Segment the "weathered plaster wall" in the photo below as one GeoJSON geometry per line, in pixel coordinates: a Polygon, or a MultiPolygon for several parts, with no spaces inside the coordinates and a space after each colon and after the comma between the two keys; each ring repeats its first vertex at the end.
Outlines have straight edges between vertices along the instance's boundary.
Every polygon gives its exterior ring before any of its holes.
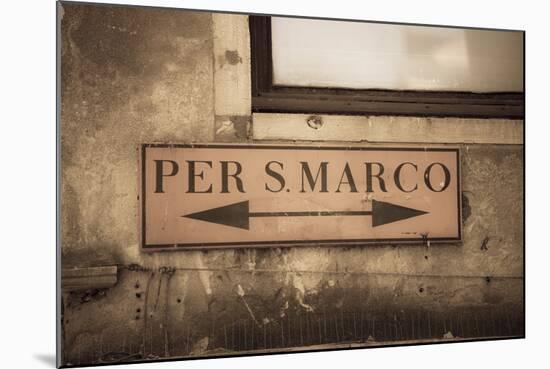
{"type": "MultiPolygon", "coordinates": [[[[250,110],[250,62],[246,16],[177,11],[72,5],[64,4],[61,23],[62,48],[62,212],[62,268],[118,265],[117,281],[114,287],[65,292],[63,324],[64,363],[73,364],[179,356],[229,354],[237,351],[367,341],[371,345],[386,341],[466,337],[521,335],[523,316],[523,174],[521,145],[462,144],[463,245],[374,246],[362,247],[306,247],[282,249],[244,249],[205,251],[185,251],[144,254],[138,250],[138,143],[158,141],[167,142],[254,141],[250,110]]],[[[460,124],[477,124],[463,119],[460,124]]]]}
{"type": "Polygon", "coordinates": [[[210,13],[178,12],[166,10],[63,4],[61,25],[62,39],[61,71],[62,79],[61,151],[62,159],[62,249],[65,265],[96,264],[102,262],[128,262],[138,257],[137,218],[138,168],[136,151],[139,143],[161,141],[212,141],[214,137],[214,118],[212,17],[210,13]]]}

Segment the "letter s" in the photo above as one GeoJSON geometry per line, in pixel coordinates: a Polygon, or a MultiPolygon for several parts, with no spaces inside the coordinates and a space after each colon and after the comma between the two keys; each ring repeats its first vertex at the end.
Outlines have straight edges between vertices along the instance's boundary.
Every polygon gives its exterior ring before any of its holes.
{"type": "Polygon", "coordinates": [[[266,174],[278,181],[280,186],[279,189],[275,190],[270,188],[266,182],[265,187],[266,191],[275,192],[273,193],[279,192],[284,189],[285,185],[285,180],[283,176],[279,173],[271,169],[271,164],[277,163],[283,170],[283,163],[276,161],[271,161],[266,164],[265,168],[266,174]]]}

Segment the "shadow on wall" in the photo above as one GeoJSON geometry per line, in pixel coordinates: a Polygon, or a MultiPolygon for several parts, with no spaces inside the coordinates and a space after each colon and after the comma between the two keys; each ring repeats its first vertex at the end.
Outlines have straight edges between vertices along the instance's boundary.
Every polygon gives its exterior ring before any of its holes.
{"type": "Polygon", "coordinates": [[[55,354],[33,354],[33,357],[38,361],[50,367],[55,367],[56,365],[56,358],[55,354]]]}

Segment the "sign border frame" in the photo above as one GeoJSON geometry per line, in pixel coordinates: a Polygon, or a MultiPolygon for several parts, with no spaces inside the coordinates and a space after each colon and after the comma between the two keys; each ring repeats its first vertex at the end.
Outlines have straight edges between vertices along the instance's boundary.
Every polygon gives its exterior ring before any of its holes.
{"type": "Polygon", "coordinates": [[[138,229],[140,250],[145,252],[191,250],[203,250],[249,248],[298,247],[310,246],[314,247],[333,246],[366,246],[406,244],[411,245],[427,245],[431,243],[448,243],[459,244],[463,243],[462,234],[462,224],[461,157],[460,148],[455,146],[444,147],[444,145],[433,147],[427,147],[419,144],[409,147],[405,145],[392,146],[384,145],[357,146],[353,145],[344,146],[307,144],[293,145],[285,144],[229,143],[143,143],[139,145],[139,182],[138,191],[139,213],[138,229]],[[217,242],[160,244],[147,245],[146,240],[145,188],[146,184],[146,148],[191,148],[258,149],[301,150],[333,150],[356,151],[433,151],[455,152],[456,156],[457,180],[457,201],[458,237],[442,237],[365,239],[331,240],[259,241],[217,242]]]}

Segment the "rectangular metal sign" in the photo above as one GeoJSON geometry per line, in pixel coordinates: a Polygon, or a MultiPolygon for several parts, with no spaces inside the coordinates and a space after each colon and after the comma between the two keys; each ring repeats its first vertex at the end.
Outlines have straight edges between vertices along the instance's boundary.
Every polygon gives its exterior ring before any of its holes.
{"type": "Polygon", "coordinates": [[[445,147],[311,146],[195,144],[189,145],[163,144],[144,144],[141,148],[141,245],[143,250],[248,246],[335,245],[374,243],[449,242],[461,240],[459,149],[445,147]]]}

